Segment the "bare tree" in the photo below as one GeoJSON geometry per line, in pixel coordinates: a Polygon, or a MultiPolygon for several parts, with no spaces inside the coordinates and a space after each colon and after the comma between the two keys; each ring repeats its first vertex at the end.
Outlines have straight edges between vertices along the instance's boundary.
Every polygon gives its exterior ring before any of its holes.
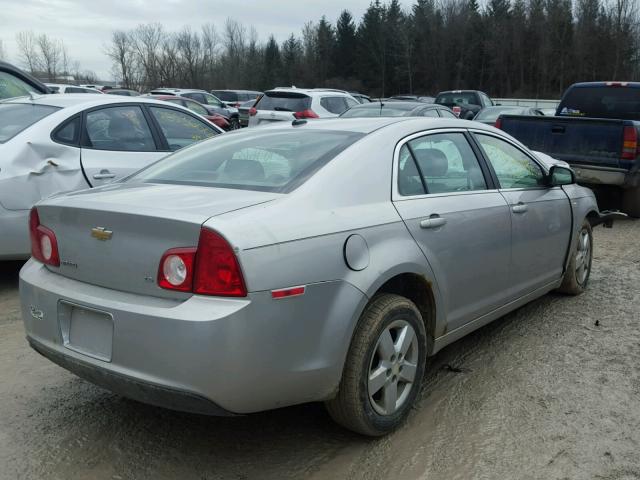
{"type": "Polygon", "coordinates": [[[31,31],[25,31],[17,33],[16,37],[19,59],[23,66],[24,66],[32,73],[36,73],[40,62],[36,35],[31,31]]]}
{"type": "Polygon", "coordinates": [[[7,56],[5,48],[2,40],[0,40],[0,61],[3,60],[7,60],[7,56]]]}

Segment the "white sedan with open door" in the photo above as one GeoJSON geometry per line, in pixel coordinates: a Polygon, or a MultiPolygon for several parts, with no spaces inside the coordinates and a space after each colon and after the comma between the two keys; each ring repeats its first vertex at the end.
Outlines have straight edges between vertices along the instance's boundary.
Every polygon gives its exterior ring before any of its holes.
{"type": "Polygon", "coordinates": [[[40,200],[58,192],[84,189],[101,185],[124,177],[150,164],[171,152],[223,132],[219,128],[187,109],[160,101],[137,97],[131,100],[107,95],[78,94],[74,95],[47,95],[16,98],[0,102],[0,260],[25,258],[29,256],[28,216],[30,208],[40,200]]]}

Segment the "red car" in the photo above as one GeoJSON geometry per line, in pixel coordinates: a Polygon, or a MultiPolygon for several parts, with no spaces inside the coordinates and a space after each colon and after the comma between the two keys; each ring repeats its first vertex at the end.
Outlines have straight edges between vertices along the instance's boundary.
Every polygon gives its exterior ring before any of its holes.
{"type": "Polygon", "coordinates": [[[198,114],[204,117],[212,123],[226,131],[230,129],[230,122],[228,118],[218,114],[211,113],[201,104],[193,100],[181,96],[165,95],[153,95],[153,98],[177,104],[187,108],[193,112],[198,114]]]}

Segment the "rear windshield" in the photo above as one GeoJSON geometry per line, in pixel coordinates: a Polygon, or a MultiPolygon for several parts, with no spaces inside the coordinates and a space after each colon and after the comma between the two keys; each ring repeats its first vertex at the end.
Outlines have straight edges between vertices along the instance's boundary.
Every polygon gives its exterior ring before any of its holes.
{"type": "Polygon", "coordinates": [[[56,107],[42,105],[26,104],[5,103],[0,105],[0,143],[6,142],[30,126],[59,109],[56,107]]]}
{"type": "Polygon", "coordinates": [[[42,94],[32,87],[32,86],[13,75],[7,72],[0,71],[0,100],[5,99],[29,95],[29,93],[33,93],[42,94]]]}
{"type": "Polygon", "coordinates": [[[298,130],[274,131],[257,132],[252,128],[250,134],[242,134],[222,135],[215,139],[199,143],[184,149],[156,163],[129,179],[128,182],[139,182],[194,185],[212,187],[287,193],[300,185],[343,150],[365,135],[361,133],[337,131],[298,130]]]}
{"type": "Polygon", "coordinates": [[[526,108],[512,107],[499,108],[495,108],[492,107],[481,110],[474,119],[475,120],[495,121],[501,115],[526,115],[530,109],[526,108]]]}
{"type": "Polygon", "coordinates": [[[296,112],[305,110],[310,108],[311,104],[311,99],[308,95],[294,93],[282,92],[269,92],[264,94],[254,108],[261,110],[283,111],[292,112],[296,112]]]}
{"type": "Polygon", "coordinates": [[[450,92],[438,95],[434,103],[450,106],[456,105],[459,106],[471,104],[472,105],[479,105],[479,101],[477,95],[471,92],[450,92]]]}
{"type": "Polygon", "coordinates": [[[564,97],[558,109],[557,115],[564,116],[574,116],[594,118],[604,118],[634,120],[640,120],[640,88],[626,87],[600,86],[602,87],[580,87],[571,89],[564,97]]]}
{"type": "Polygon", "coordinates": [[[391,102],[385,105],[381,108],[379,104],[374,106],[370,104],[365,106],[358,107],[358,106],[352,108],[344,112],[340,117],[349,118],[380,117],[394,117],[406,115],[409,112],[416,108],[415,106],[405,107],[407,106],[396,106],[391,102]]]}
{"type": "Polygon", "coordinates": [[[238,95],[236,92],[228,91],[212,91],[211,93],[213,94],[221,100],[227,102],[237,101],[238,99],[238,95]]]}

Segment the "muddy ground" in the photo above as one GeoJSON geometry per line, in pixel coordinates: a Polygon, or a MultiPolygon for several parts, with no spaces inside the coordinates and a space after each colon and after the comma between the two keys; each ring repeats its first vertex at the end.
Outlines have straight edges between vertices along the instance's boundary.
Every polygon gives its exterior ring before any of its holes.
{"type": "Polygon", "coordinates": [[[421,400],[402,429],[386,438],[369,441],[334,426],[321,405],[307,405],[238,418],[211,418],[172,412],[135,403],[101,390],[48,362],[27,347],[19,317],[17,285],[18,264],[0,264],[0,479],[9,479],[343,479],[640,479],[640,221],[618,222],[613,230],[596,229],[594,266],[588,292],[577,298],[549,294],[446,348],[429,362],[421,400]]]}

